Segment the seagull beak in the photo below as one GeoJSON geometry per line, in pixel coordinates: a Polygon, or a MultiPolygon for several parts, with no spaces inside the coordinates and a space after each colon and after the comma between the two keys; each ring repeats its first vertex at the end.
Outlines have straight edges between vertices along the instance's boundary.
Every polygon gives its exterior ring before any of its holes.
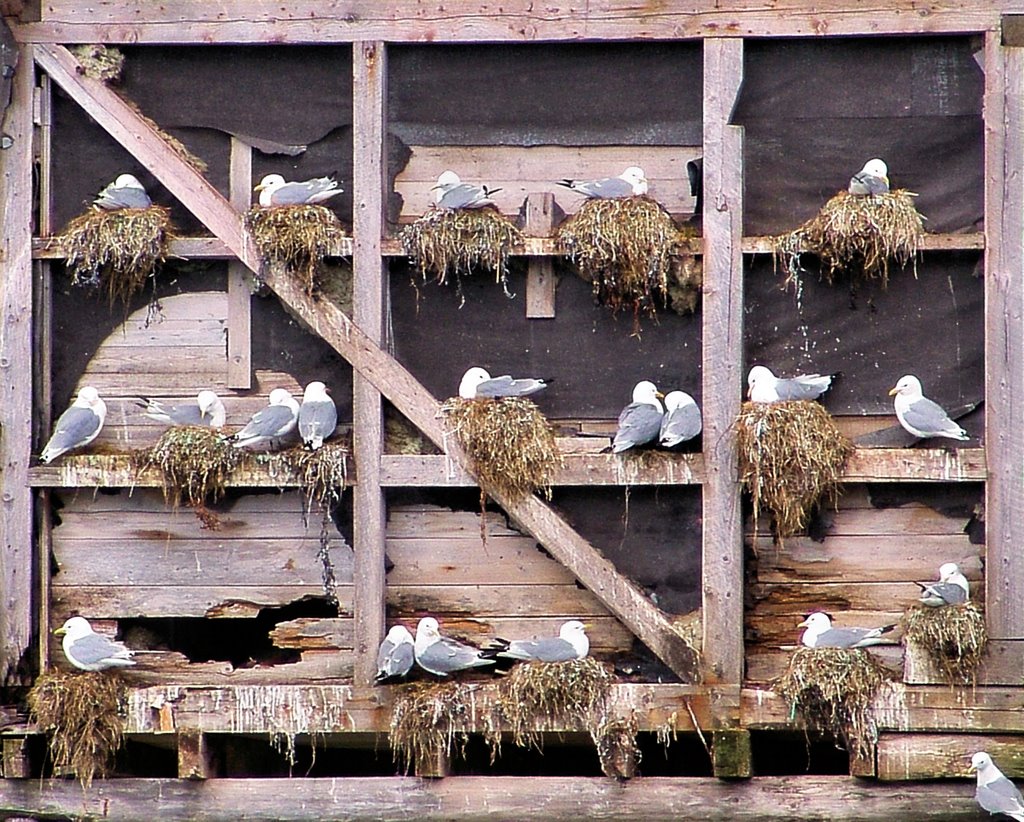
{"type": "Polygon", "coordinates": [[[441,184],[436,184],[430,188],[431,191],[439,189],[442,187],[441,184]]]}
{"type": "Polygon", "coordinates": [[[899,389],[895,387],[888,392],[889,397],[895,395],[899,393],[899,389]]]}
{"type": "Polygon", "coordinates": [[[808,622],[805,620],[799,623],[798,623],[796,627],[809,627],[808,622]]]}
{"type": "Polygon", "coordinates": [[[656,398],[661,399],[665,398],[665,394],[659,391],[656,391],[655,394],[656,398]]]}
{"type": "Polygon", "coordinates": [[[977,771],[977,768],[973,765],[975,764],[971,763],[968,768],[968,773],[973,773],[977,771]]]}
{"type": "Polygon", "coordinates": [[[64,636],[67,632],[66,628],[61,627],[54,630],[53,633],[56,636],[64,636]]]}

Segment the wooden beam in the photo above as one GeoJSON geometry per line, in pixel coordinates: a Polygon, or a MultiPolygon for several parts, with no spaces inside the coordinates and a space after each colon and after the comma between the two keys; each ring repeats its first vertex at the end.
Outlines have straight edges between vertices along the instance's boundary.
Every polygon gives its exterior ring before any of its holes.
{"type": "Polygon", "coordinates": [[[743,648],[743,548],[741,498],[734,424],[740,409],[743,344],[743,265],[740,243],[742,232],[742,127],[728,125],[743,79],[743,40],[709,39],[704,44],[704,178],[703,345],[702,349],[705,482],[703,488],[703,654],[706,682],[738,683],[742,680],[743,648]]]}
{"type": "MultiPolygon", "coordinates": [[[[529,260],[528,267],[526,293],[526,317],[531,319],[555,318],[555,299],[557,282],[552,258],[544,257],[529,260]]],[[[550,192],[530,194],[526,200],[525,233],[541,237],[549,235],[554,227],[555,213],[555,203],[554,194],[550,192]]]]}
{"type": "Polygon", "coordinates": [[[524,822],[573,822],[587,818],[615,819],[624,822],[679,822],[686,819],[707,822],[750,822],[768,820],[827,819],[836,822],[888,822],[900,818],[922,822],[977,822],[980,814],[970,786],[959,782],[911,783],[894,787],[848,777],[799,775],[761,778],[739,782],[697,777],[662,777],[621,782],[603,777],[450,777],[444,780],[422,780],[412,777],[291,778],[285,786],[279,778],[216,779],[201,783],[172,779],[124,779],[96,780],[85,794],[74,780],[18,780],[2,787],[4,806],[10,813],[45,818],[103,819],[107,822],[124,822],[145,819],[235,822],[242,807],[249,822],[276,820],[295,822],[325,818],[385,822],[514,819],[524,822]]]}
{"type": "MultiPolygon", "coordinates": [[[[227,386],[233,389],[249,390],[252,386],[251,324],[251,299],[250,276],[245,266],[233,259],[228,265],[227,291],[228,295],[227,386]]],[[[240,212],[245,212],[251,203],[252,171],[252,147],[232,135],[230,153],[229,185],[231,205],[240,212]]]]}
{"type": "Polygon", "coordinates": [[[33,522],[32,497],[27,488],[32,446],[33,382],[31,371],[33,334],[33,273],[31,253],[33,145],[34,47],[23,47],[4,124],[4,131],[13,142],[0,156],[2,167],[2,214],[0,218],[0,257],[3,261],[3,274],[0,278],[0,456],[0,584],[3,606],[0,610],[0,684],[12,682],[33,637],[33,522]]]}
{"type": "Polygon", "coordinates": [[[753,776],[751,742],[749,731],[732,729],[715,731],[712,735],[712,768],[714,776],[721,778],[748,778],[753,776]]]}
{"type": "Polygon", "coordinates": [[[1024,441],[1019,426],[1024,417],[1024,252],[1021,240],[1024,230],[1024,49],[1002,47],[997,31],[985,36],[985,228],[987,248],[985,263],[985,426],[989,473],[985,503],[986,549],[986,617],[989,635],[994,638],[1024,638],[1024,552],[1020,551],[1019,520],[1024,507],[1024,441]]]}
{"type": "Polygon", "coordinates": [[[207,734],[195,729],[187,729],[178,731],[177,739],[178,779],[205,780],[212,776],[212,766],[207,734]]]}
{"type": "Polygon", "coordinates": [[[1024,749],[1019,736],[967,734],[899,734],[883,733],[877,743],[878,779],[885,781],[905,781],[923,779],[967,778],[971,776],[969,768],[972,755],[981,750],[990,754],[1007,777],[1014,779],[1024,776],[1024,749]]]}
{"type": "Polygon", "coordinates": [[[4,779],[28,779],[31,775],[31,764],[26,736],[4,736],[2,740],[2,767],[0,773],[4,779]]]}

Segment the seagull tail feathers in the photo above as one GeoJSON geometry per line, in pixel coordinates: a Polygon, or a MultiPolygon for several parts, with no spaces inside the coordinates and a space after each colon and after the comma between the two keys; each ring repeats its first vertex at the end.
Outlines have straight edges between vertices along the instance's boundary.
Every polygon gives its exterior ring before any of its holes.
{"type": "Polygon", "coordinates": [[[574,189],[576,181],[569,179],[565,179],[558,181],[558,185],[562,186],[567,188],[574,189]]]}

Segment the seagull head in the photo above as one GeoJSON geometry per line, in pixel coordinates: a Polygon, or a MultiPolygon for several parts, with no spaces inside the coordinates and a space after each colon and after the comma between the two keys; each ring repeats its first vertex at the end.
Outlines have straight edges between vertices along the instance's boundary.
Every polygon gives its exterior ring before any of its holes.
{"type": "Polygon", "coordinates": [[[957,564],[951,562],[949,563],[945,563],[939,567],[939,582],[947,582],[952,576],[959,574],[959,568],[957,564]]]}
{"type": "Polygon", "coordinates": [[[668,412],[690,405],[696,405],[695,401],[687,392],[677,390],[668,393],[664,399],[665,408],[668,412]]]}
{"type": "Polygon", "coordinates": [[[637,166],[630,166],[620,176],[621,179],[627,182],[632,186],[634,195],[642,195],[647,193],[648,189],[648,183],[643,169],[637,166]]]}
{"type": "Polygon", "coordinates": [[[922,395],[922,387],[918,378],[912,375],[905,375],[899,379],[895,386],[889,392],[890,396],[899,394],[910,399],[920,398],[922,395]]]}
{"type": "Polygon", "coordinates": [[[806,629],[801,639],[802,644],[809,647],[813,647],[815,639],[822,634],[831,629],[832,625],[831,620],[827,614],[823,612],[815,612],[808,615],[797,627],[801,627],[806,629]]]}
{"type": "Polygon", "coordinates": [[[390,628],[385,639],[394,645],[411,644],[414,642],[412,635],[404,625],[395,625],[390,628]]]}
{"type": "Polygon", "coordinates": [[[439,175],[437,182],[431,189],[437,189],[446,190],[461,184],[461,179],[458,174],[450,170],[446,170],[439,175]]]}
{"type": "Polygon", "coordinates": [[[205,415],[213,410],[217,404],[219,399],[217,394],[211,390],[201,390],[197,396],[197,405],[201,413],[205,415]]]}
{"type": "Polygon", "coordinates": [[[415,642],[417,653],[421,653],[427,647],[440,640],[439,626],[437,620],[432,617],[424,617],[419,622],[416,629],[415,642]]]}
{"type": "Polygon", "coordinates": [[[642,380],[635,385],[632,394],[632,401],[635,403],[643,403],[652,405],[661,410],[662,406],[660,400],[664,395],[657,388],[653,382],[646,380],[642,380]]]}
{"type": "Polygon", "coordinates": [[[312,381],[304,388],[303,399],[304,402],[320,402],[328,399],[328,392],[324,383],[320,381],[312,381]]]}
{"type": "Polygon", "coordinates": [[[67,619],[61,627],[53,631],[54,635],[61,636],[66,636],[73,641],[93,633],[93,631],[88,621],[84,617],[77,616],[67,619]]]}
{"type": "Polygon", "coordinates": [[[459,397],[466,399],[472,399],[476,398],[476,390],[479,385],[492,378],[486,370],[481,367],[472,367],[465,372],[460,384],[459,389],[459,397]]]}
{"type": "Polygon", "coordinates": [[[114,182],[114,188],[130,188],[144,190],[144,188],[140,181],[132,174],[125,173],[118,176],[114,182]]]}
{"type": "Polygon", "coordinates": [[[769,368],[761,365],[755,365],[749,370],[747,379],[749,399],[756,402],[772,401],[778,379],[769,368]]]}
{"type": "Polygon", "coordinates": [[[977,752],[972,756],[970,770],[976,771],[980,774],[985,771],[994,766],[993,760],[989,754],[985,752],[977,752]]]}
{"type": "Polygon", "coordinates": [[[571,644],[581,658],[589,652],[589,639],[586,635],[585,631],[587,626],[582,622],[578,620],[571,620],[564,623],[561,627],[559,633],[559,638],[571,644]]]}
{"type": "Polygon", "coordinates": [[[100,398],[97,389],[91,386],[84,386],[79,392],[74,403],[76,407],[94,408],[100,401],[100,398]]]}
{"type": "Polygon", "coordinates": [[[866,174],[883,179],[888,183],[887,170],[887,166],[885,162],[878,158],[873,158],[866,162],[861,173],[866,174]]]}
{"type": "Polygon", "coordinates": [[[258,192],[267,191],[273,191],[286,184],[282,175],[278,174],[269,174],[264,176],[258,185],[254,187],[254,191],[258,192]]]}
{"type": "Polygon", "coordinates": [[[281,388],[276,388],[270,392],[268,403],[272,406],[290,404],[288,403],[294,399],[291,394],[287,389],[281,388]]]}

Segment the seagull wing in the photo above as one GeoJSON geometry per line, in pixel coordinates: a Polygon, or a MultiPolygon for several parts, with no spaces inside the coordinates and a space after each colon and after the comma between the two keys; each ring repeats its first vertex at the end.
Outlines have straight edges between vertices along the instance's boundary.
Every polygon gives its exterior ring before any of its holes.
{"type": "Polygon", "coordinates": [[[75,640],[67,651],[68,655],[77,663],[87,666],[98,666],[104,663],[113,666],[134,664],[130,659],[131,653],[122,643],[112,640],[101,634],[93,632],[75,640]]]}
{"type": "Polygon", "coordinates": [[[169,423],[175,425],[208,425],[196,403],[166,406],[156,400],[147,398],[141,398],[146,404],[144,413],[148,417],[156,421],[169,423]]]}
{"type": "Polygon", "coordinates": [[[144,189],[133,187],[115,187],[111,184],[102,190],[93,203],[104,210],[116,210],[130,208],[141,209],[148,208],[152,203],[150,198],[144,189]]]}
{"type": "Polygon", "coordinates": [[[278,188],[272,195],[272,201],[274,205],[287,205],[310,204],[318,203],[337,195],[342,191],[334,180],[328,177],[321,177],[299,182],[288,182],[278,188]]]}
{"type": "Polygon", "coordinates": [[[665,447],[673,447],[696,437],[702,431],[702,422],[699,408],[692,403],[681,407],[673,409],[665,414],[661,424],[659,439],[661,445],[665,447]]]}
{"type": "Polygon", "coordinates": [[[337,424],[337,410],[334,402],[328,399],[327,401],[313,402],[303,402],[300,408],[297,425],[303,442],[318,447],[333,434],[337,424]]]}
{"type": "Polygon", "coordinates": [[[631,403],[624,408],[618,419],[618,429],[613,442],[613,452],[618,453],[633,447],[651,442],[659,436],[664,413],[649,403],[631,403]]]}
{"type": "Polygon", "coordinates": [[[474,209],[494,204],[492,200],[487,196],[487,192],[480,186],[463,183],[446,190],[438,204],[441,208],[450,209],[474,209]]]}
{"type": "Polygon", "coordinates": [[[632,184],[618,177],[612,177],[590,181],[576,181],[572,183],[571,188],[591,198],[602,199],[629,197],[633,195],[633,188],[632,184]]]}
{"type": "Polygon", "coordinates": [[[933,401],[924,396],[908,404],[899,418],[906,428],[920,437],[943,436],[964,440],[968,438],[966,432],[958,424],[951,420],[944,409],[933,401]]]}
{"type": "Polygon", "coordinates": [[[494,664],[494,659],[483,659],[478,649],[468,646],[443,636],[440,640],[427,647],[422,653],[417,656],[417,661],[425,670],[442,676],[454,672],[473,667],[479,667],[494,664]]]}
{"type": "Polygon", "coordinates": [[[944,605],[961,604],[967,601],[968,595],[961,586],[953,583],[933,583],[926,585],[923,589],[920,599],[924,604],[936,607],[944,605]]]}
{"type": "Polygon", "coordinates": [[[978,785],[976,789],[976,799],[981,807],[993,814],[999,813],[1004,814],[1018,820],[1024,820],[1024,798],[1014,784],[1006,776],[1000,775],[997,779],[984,785],[978,785]]]}
{"type": "Polygon", "coordinates": [[[832,379],[831,375],[809,374],[787,379],[779,379],[776,388],[780,400],[814,400],[830,387],[832,379]]]}
{"type": "Polygon", "coordinates": [[[100,417],[90,408],[71,406],[59,417],[53,433],[42,452],[41,461],[47,463],[68,451],[89,443],[97,436],[102,425],[100,417]]]}
{"type": "Polygon", "coordinates": [[[487,398],[516,397],[526,396],[537,392],[547,387],[546,383],[542,380],[530,378],[518,379],[506,375],[489,379],[482,382],[476,388],[476,397],[487,398]]]}
{"type": "Polygon", "coordinates": [[[296,421],[295,415],[290,407],[283,405],[268,406],[255,414],[241,431],[235,434],[236,445],[250,444],[283,436],[287,434],[295,427],[296,421]]]}
{"type": "Polygon", "coordinates": [[[501,657],[522,660],[534,660],[544,662],[558,662],[571,660],[579,658],[575,649],[568,641],[556,637],[552,638],[534,640],[512,641],[507,649],[502,651],[497,655],[501,657]]]}

